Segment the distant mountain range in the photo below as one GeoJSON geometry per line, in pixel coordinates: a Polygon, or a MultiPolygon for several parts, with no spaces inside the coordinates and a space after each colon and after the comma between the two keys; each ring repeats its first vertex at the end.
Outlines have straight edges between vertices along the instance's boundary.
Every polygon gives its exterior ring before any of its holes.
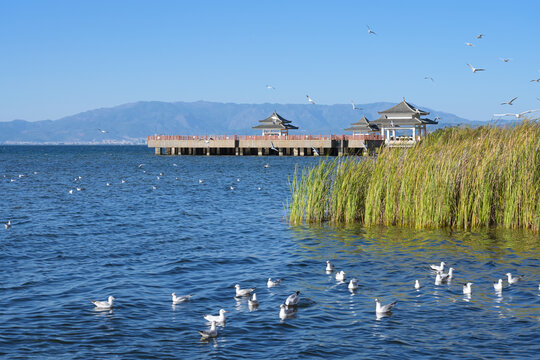
{"type": "MultiPolygon", "coordinates": [[[[0,143],[7,144],[29,143],[34,144],[81,144],[86,143],[105,144],[109,143],[126,144],[144,144],[148,135],[157,134],[197,135],[214,134],[240,135],[259,134],[252,127],[275,111],[300,128],[293,133],[304,134],[343,134],[345,128],[365,114],[371,121],[379,116],[377,112],[395,105],[395,103],[383,102],[356,105],[364,110],[353,110],[351,105],[344,104],[328,105],[296,104],[242,104],[199,101],[195,102],[172,102],[142,101],[108,108],[95,109],[59,119],[30,122],[22,120],[16,120],[8,122],[0,122],[0,143]],[[106,130],[105,134],[97,129],[106,130]]],[[[462,124],[477,125],[485,122],[468,120],[449,113],[441,112],[424,107],[420,104],[414,104],[430,112],[429,118],[440,117],[438,127],[462,124]]]]}

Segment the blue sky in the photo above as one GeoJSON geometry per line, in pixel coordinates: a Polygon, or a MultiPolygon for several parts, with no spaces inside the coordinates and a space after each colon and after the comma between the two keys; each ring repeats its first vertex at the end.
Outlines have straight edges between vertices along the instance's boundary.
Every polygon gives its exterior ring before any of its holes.
{"type": "Polygon", "coordinates": [[[398,102],[403,97],[418,105],[453,113],[472,120],[490,120],[492,113],[521,111],[540,108],[540,82],[529,82],[540,77],[540,1],[263,1],[20,1],[0,0],[0,121],[55,119],[87,110],[143,100],[176,101],[194,101],[201,100],[243,103],[306,103],[306,93],[320,104],[348,103],[352,99],[359,104],[380,101],[398,102]],[[484,68],[485,72],[473,74],[465,63],[484,68]],[[512,107],[498,105],[515,96],[519,96],[512,107]],[[369,35],[366,27],[368,23],[377,35],[369,35]],[[486,34],[482,40],[474,38],[479,33],[486,34]],[[273,85],[277,90],[267,90],[265,84],[273,85]],[[512,58],[507,64],[501,61],[503,57],[512,58]],[[474,47],[465,46],[466,42],[475,43],[474,47]]]}

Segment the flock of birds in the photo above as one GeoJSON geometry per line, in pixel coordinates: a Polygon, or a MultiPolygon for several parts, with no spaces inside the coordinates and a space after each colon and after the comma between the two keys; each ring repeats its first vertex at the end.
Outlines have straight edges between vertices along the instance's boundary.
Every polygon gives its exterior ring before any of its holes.
{"type": "MultiPolygon", "coordinates": [[[[217,315],[209,314],[203,316],[210,328],[206,330],[198,330],[202,341],[218,337],[218,327],[225,327],[226,323],[226,314],[228,311],[223,308],[219,310],[217,315]]],[[[295,291],[286,298],[279,306],[279,311],[278,316],[282,321],[294,317],[298,310],[298,306],[300,299],[300,291],[295,291]]],[[[449,284],[452,281],[454,268],[450,267],[447,273],[444,272],[446,263],[444,261],[437,265],[429,265],[429,269],[435,272],[435,285],[449,284]]],[[[251,311],[257,308],[259,304],[256,292],[256,287],[248,288],[242,288],[239,284],[235,284],[235,298],[238,299],[248,297],[248,306],[251,311]]],[[[394,301],[383,305],[378,298],[375,298],[375,312],[377,319],[391,315],[398,301],[394,301]]],[[[346,272],[342,270],[336,271],[335,267],[330,261],[326,261],[325,273],[329,274],[335,273],[335,279],[340,283],[347,283],[346,272]]],[[[115,298],[110,295],[106,301],[100,301],[90,300],[94,305],[96,310],[112,310],[115,298]]],[[[173,292],[172,295],[172,306],[180,304],[191,300],[194,294],[179,296],[173,292]]],[[[357,291],[359,287],[358,279],[355,276],[348,281],[348,289],[353,293],[357,291]]],[[[506,273],[508,286],[515,284],[522,280],[523,276],[514,276],[510,273],[506,273]]],[[[468,282],[463,285],[462,291],[467,298],[471,297],[473,283],[468,282]]],[[[493,284],[494,289],[498,295],[501,295],[504,288],[502,278],[493,284]]],[[[270,288],[281,285],[283,279],[276,279],[268,278],[266,286],[270,288]]],[[[419,292],[422,286],[417,278],[414,282],[414,289],[419,292]]],[[[538,289],[540,291],[540,283],[538,289]]]]}

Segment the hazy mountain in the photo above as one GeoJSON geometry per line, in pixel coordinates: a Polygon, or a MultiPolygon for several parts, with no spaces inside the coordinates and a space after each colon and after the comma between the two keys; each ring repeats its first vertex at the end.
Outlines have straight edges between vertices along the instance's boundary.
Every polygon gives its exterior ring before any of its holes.
{"type": "MultiPolygon", "coordinates": [[[[251,127],[256,125],[258,121],[268,117],[274,110],[300,128],[294,133],[303,134],[344,134],[343,129],[360,118],[364,114],[371,120],[378,117],[378,112],[396,104],[387,102],[359,104],[364,110],[353,110],[351,105],[344,104],[332,105],[288,104],[249,104],[219,103],[202,101],[194,102],[148,102],[144,101],[108,108],[104,108],[88,111],[56,120],[48,120],[32,122],[21,120],[0,123],[0,143],[123,143],[143,143],[148,135],[157,134],[183,134],[187,135],[222,134],[258,134],[251,127]],[[103,129],[109,132],[103,134],[97,129],[103,129]]],[[[421,105],[416,105],[431,112],[430,117],[441,116],[440,126],[478,123],[451,114],[429,109],[421,105]]]]}

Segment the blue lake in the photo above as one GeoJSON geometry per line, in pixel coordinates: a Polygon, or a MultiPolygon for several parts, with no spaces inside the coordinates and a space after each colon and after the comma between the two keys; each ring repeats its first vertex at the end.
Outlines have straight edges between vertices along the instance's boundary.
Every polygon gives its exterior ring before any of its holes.
{"type": "Polygon", "coordinates": [[[422,230],[376,227],[289,226],[284,205],[289,195],[288,180],[296,165],[303,167],[320,160],[315,158],[271,157],[158,157],[145,147],[67,146],[4,146],[0,148],[0,223],[12,220],[13,228],[0,230],[0,356],[12,359],[41,358],[119,359],[214,358],[219,359],[376,358],[538,358],[540,351],[540,240],[537,233],[483,229],[478,231],[422,230]],[[202,342],[197,330],[207,329],[204,314],[217,314],[220,308],[227,309],[227,323],[216,340],[202,342]],[[325,271],[325,260],[331,260],[339,270],[345,270],[349,279],[358,276],[360,287],[354,294],[325,271]],[[279,317],[279,305],[294,291],[300,290],[301,300],[295,317],[282,321],[279,317]],[[434,285],[435,274],[427,266],[442,261],[455,269],[453,282],[439,286],[434,285]],[[234,299],[236,283],[244,288],[256,286],[260,306],[251,312],[246,299],[234,299]],[[375,297],[384,302],[399,301],[392,315],[378,319],[375,314],[375,297]],[[111,294],[117,299],[112,311],[96,311],[88,299],[104,300],[111,294]],[[171,306],[171,293],[195,295],[190,302],[171,306]],[[508,287],[506,272],[526,275],[523,281],[508,287]],[[284,278],[280,287],[266,288],[267,277],[284,278]],[[462,294],[462,282],[474,282],[471,298],[462,294]],[[502,294],[497,294],[491,284],[499,278],[505,279],[502,294]],[[417,278],[423,286],[418,292],[412,286],[417,278]]]}

